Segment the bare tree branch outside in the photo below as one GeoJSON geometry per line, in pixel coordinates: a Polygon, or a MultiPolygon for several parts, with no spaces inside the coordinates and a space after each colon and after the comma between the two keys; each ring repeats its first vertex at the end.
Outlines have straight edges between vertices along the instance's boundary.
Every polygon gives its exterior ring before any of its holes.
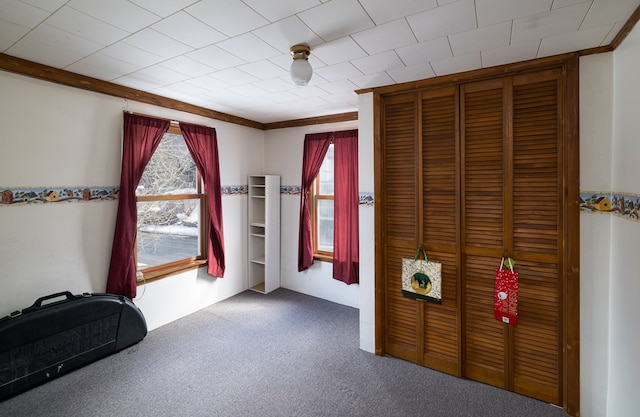
{"type": "Polygon", "coordinates": [[[199,255],[198,241],[200,221],[199,197],[197,193],[197,183],[198,177],[195,164],[181,135],[166,133],[147,166],[136,192],[137,197],[143,197],[144,201],[137,201],[138,217],[138,270],[199,255]],[[159,196],[157,201],[150,197],[159,196]],[[169,200],[166,196],[172,196],[169,200]]]}

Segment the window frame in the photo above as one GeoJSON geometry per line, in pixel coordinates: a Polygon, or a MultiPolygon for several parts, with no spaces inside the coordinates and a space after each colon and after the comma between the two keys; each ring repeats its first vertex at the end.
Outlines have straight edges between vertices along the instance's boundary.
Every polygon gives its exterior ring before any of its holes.
{"type": "MultiPolygon", "coordinates": [[[[310,203],[310,211],[312,226],[313,258],[317,260],[328,262],[333,262],[333,251],[326,251],[318,249],[319,245],[319,232],[318,228],[319,212],[319,201],[324,200],[329,200],[335,203],[335,199],[334,195],[322,194],[320,192],[320,182],[321,170],[314,180],[312,185],[309,197],[310,203]]],[[[331,139],[331,147],[335,142],[331,139]]],[[[334,167],[334,176],[335,174],[335,165],[334,167]]],[[[334,220],[334,228],[335,226],[335,218],[334,220]]]]}
{"type": "MultiPolygon", "coordinates": [[[[134,242],[134,259],[137,273],[142,273],[142,277],[137,274],[137,286],[141,285],[161,279],[176,273],[201,267],[208,264],[208,241],[207,237],[209,232],[210,217],[208,208],[207,197],[202,178],[199,171],[196,166],[196,194],[158,195],[148,195],[140,196],[136,195],[136,207],[138,202],[147,202],[160,201],[158,202],[181,200],[199,200],[200,215],[199,236],[198,238],[200,255],[186,258],[142,269],[138,269],[138,235],[137,231],[138,225],[136,222],[136,236],[134,242]]],[[[172,122],[166,133],[183,136],[178,123],[172,122]]]]}

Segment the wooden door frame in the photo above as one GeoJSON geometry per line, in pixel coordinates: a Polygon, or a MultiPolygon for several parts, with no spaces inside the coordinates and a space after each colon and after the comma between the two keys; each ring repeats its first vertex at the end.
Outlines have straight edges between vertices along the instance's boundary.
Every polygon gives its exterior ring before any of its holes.
{"type": "Polygon", "coordinates": [[[559,341],[563,352],[561,373],[562,377],[563,409],[572,416],[580,416],[580,277],[579,271],[580,259],[579,178],[579,54],[572,53],[520,63],[440,77],[386,87],[373,89],[374,119],[374,192],[376,197],[374,205],[375,237],[375,354],[385,355],[384,336],[384,320],[385,316],[383,276],[384,272],[383,246],[384,240],[384,214],[382,210],[384,195],[382,172],[382,129],[382,96],[391,95],[441,87],[469,82],[515,75],[552,68],[561,68],[563,75],[562,103],[560,113],[562,117],[562,131],[565,148],[562,163],[563,167],[562,180],[563,231],[564,239],[563,243],[564,269],[562,279],[563,340],[559,341]]]}

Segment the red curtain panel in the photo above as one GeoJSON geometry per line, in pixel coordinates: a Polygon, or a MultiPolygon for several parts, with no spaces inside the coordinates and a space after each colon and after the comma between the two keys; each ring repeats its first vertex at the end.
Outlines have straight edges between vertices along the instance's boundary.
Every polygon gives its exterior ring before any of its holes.
{"type": "Polygon", "coordinates": [[[136,235],[137,215],[135,192],[147,164],[170,125],[170,120],[156,119],[144,116],[124,113],[123,151],[120,187],[116,223],[109,271],[106,290],[107,293],[122,295],[132,299],[136,296],[136,266],[134,256],[134,247],[136,235]]]}

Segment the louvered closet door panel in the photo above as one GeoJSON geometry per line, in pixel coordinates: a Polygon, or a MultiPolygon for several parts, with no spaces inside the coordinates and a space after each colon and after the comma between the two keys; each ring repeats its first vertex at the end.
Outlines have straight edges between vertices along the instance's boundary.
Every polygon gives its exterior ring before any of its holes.
{"type": "Polygon", "coordinates": [[[560,327],[558,308],[559,303],[558,290],[558,268],[555,264],[526,261],[518,261],[517,268],[520,276],[519,289],[519,303],[518,326],[513,328],[513,349],[514,353],[513,368],[513,390],[519,393],[537,398],[555,404],[561,404],[561,355],[559,343],[560,327]]]}
{"type": "Polygon", "coordinates": [[[493,313],[493,303],[496,261],[494,257],[466,255],[464,280],[465,296],[465,361],[464,365],[465,377],[496,386],[506,388],[505,379],[505,360],[504,325],[495,319],[493,313]]]}
{"type": "Polygon", "coordinates": [[[463,167],[462,187],[463,199],[462,219],[463,269],[462,273],[464,309],[464,375],[469,378],[500,387],[505,387],[505,367],[504,326],[493,318],[493,297],[496,262],[503,255],[504,230],[504,144],[505,128],[503,94],[503,80],[466,84],[461,87],[463,147],[462,161],[463,167]]]}
{"type": "Polygon", "coordinates": [[[442,262],[442,304],[425,303],[423,307],[424,335],[423,363],[432,368],[455,375],[460,375],[459,366],[458,277],[457,237],[458,217],[458,164],[458,98],[457,88],[453,87],[423,92],[421,101],[422,111],[422,155],[423,243],[431,260],[442,262]]]}
{"type": "Polygon", "coordinates": [[[519,324],[513,330],[513,390],[517,392],[557,404],[561,404],[561,383],[562,355],[559,342],[562,338],[562,318],[560,277],[561,193],[559,174],[562,169],[558,110],[559,72],[549,71],[533,76],[514,78],[513,101],[513,254],[519,274],[519,324]]]}
{"type": "Polygon", "coordinates": [[[463,107],[462,107],[464,139],[463,155],[464,169],[463,179],[464,183],[464,245],[469,248],[495,249],[502,252],[503,242],[503,116],[502,82],[491,81],[463,86],[463,107]]]}
{"type": "Polygon", "coordinates": [[[558,255],[559,184],[558,125],[557,79],[514,86],[513,99],[513,149],[514,205],[514,251],[519,252],[558,255]]]}
{"type": "Polygon", "coordinates": [[[418,239],[418,197],[416,190],[418,186],[417,157],[416,153],[418,136],[417,126],[418,94],[409,94],[385,98],[382,103],[383,109],[382,126],[383,132],[382,149],[382,175],[385,180],[385,187],[381,200],[381,208],[384,221],[383,230],[384,278],[384,349],[385,353],[414,362],[418,361],[418,315],[416,301],[401,296],[401,257],[413,257],[418,239]]]}

